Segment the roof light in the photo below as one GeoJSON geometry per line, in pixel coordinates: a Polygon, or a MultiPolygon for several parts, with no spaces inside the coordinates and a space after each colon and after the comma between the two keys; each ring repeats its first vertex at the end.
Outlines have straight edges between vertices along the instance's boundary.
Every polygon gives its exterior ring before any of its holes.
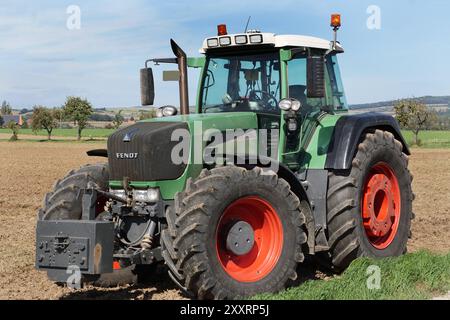
{"type": "Polygon", "coordinates": [[[243,35],[237,35],[239,36],[235,36],[235,42],[238,46],[239,45],[247,44],[247,36],[243,35]]]}
{"type": "Polygon", "coordinates": [[[220,44],[219,43],[217,38],[210,38],[212,39],[207,39],[207,46],[210,47],[216,47],[220,44]]]}
{"type": "Polygon", "coordinates": [[[218,36],[221,36],[229,34],[227,32],[227,28],[226,24],[221,24],[217,26],[218,32],[218,36]]]}
{"type": "Polygon", "coordinates": [[[253,34],[249,36],[250,42],[251,43],[255,44],[258,43],[262,43],[263,41],[263,36],[260,34],[253,34]]]}
{"type": "Polygon", "coordinates": [[[219,38],[219,42],[221,46],[227,46],[231,45],[231,37],[227,36],[225,37],[221,37],[219,38]]]}
{"type": "Polygon", "coordinates": [[[341,15],[339,14],[332,14],[331,17],[331,27],[333,27],[337,29],[337,28],[341,27],[341,15]]]}

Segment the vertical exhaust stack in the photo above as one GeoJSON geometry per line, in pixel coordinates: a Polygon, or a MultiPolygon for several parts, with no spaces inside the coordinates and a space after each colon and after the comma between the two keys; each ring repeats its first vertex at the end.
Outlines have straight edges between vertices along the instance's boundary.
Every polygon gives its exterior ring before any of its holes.
{"type": "Polygon", "coordinates": [[[185,53],[172,38],[171,40],[171,46],[174,54],[177,58],[179,69],[180,78],[179,81],[180,103],[180,113],[184,115],[189,114],[189,106],[188,87],[187,64],[187,57],[185,53]]]}

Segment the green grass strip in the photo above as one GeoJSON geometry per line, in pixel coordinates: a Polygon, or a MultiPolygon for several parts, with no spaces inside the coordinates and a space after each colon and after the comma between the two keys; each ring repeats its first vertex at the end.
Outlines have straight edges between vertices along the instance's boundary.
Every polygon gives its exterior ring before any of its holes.
{"type": "Polygon", "coordinates": [[[421,251],[413,254],[408,254],[398,258],[389,258],[378,260],[364,258],[356,259],[343,274],[329,280],[309,280],[297,287],[291,288],[277,294],[262,294],[253,298],[258,300],[355,300],[428,299],[445,294],[450,290],[450,253],[445,255],[438,255],[425,251],[421,251]],[[378,266],[381,273],[380,289],[368,289],[367,282],[372,273],[367,274],[369,266],[378,266]]]}

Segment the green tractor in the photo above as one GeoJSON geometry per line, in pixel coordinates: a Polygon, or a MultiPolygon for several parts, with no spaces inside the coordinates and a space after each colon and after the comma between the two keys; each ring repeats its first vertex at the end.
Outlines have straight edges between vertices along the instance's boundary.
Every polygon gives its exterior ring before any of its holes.
{"type": "MultiPolygon", "coordinates": [[[[349,114],[337,58],[344,48],[337,42],[297,35],[280,35],[251,31],[240,34],[228,34],[225,25],[219,25],[218,35],[206,39],[201,49],[202,57],[189,58],[175,42],[171,42],[175,58],[149,59],[141,73],[142,105],[152,105],[154,98],[153,72],[148,63],[177,65],[177,70],[164,72],[163,79],[179,81],[180,107],[167,106],[157,109],[157,117],[119,130],[109,137],[107,150],[91,150],[89,156],[107,157],[108,163],[84,166],[56,182],[53,191],[47,194],[39,214],[36,243],[36,267],[46,271],[51,280],[68,285],[88,282],[100,285],[111,285],[135,280],[144,275],[151,277],[155,266],[165,264],[172,279],[184,291],[199,299],[231,299],[282,290],[297,278],[297,267],[309,256],[320,256],[337,272],[342,271],[357,257],[390,257],[405,254],[411,226],[413,196],[408,161],[409,150],[394,117],[377,113],[349,114]],[[189,107],[187,68],[199,68],[201,75],[195,109],[189,107]]],[[[335,33],[340,25],[339,16],[332,16],[335,33]]]]}

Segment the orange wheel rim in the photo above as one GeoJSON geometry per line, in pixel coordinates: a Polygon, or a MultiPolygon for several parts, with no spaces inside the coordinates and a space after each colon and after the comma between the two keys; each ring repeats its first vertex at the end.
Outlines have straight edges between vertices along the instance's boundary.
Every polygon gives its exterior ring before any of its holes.
{"type": "Polygon", "coordinates": [[[260,198],[255,196],[250,196],[239,199],[232,203],[224,212],[219,222],[216,232],[216,249],[219,260],[223,268],[228,275],[239,282],[256,282],[266,277],[275,267],[281,255],[283,246],[283,228],[279,217],[272,205],[260,198]],[[254,240],[253,246],[248,253],[241,255],[236,255],[227,248],[226,241],[227,234],[230,224],[236,221],[242,221],[249,224],[253,230],[254,240]]]}
{"type": "Polygon", "coordinates": [[[392,168],[384,162],[381,162],[372,167],[364,185],[362,204],[362,213],[363,223],[366,235],[372,245],[376,248],[380,250],[386,249],[393,241],[397,233],[400,220],[401,208],[401,196],[398,181],[392,168]]]}

